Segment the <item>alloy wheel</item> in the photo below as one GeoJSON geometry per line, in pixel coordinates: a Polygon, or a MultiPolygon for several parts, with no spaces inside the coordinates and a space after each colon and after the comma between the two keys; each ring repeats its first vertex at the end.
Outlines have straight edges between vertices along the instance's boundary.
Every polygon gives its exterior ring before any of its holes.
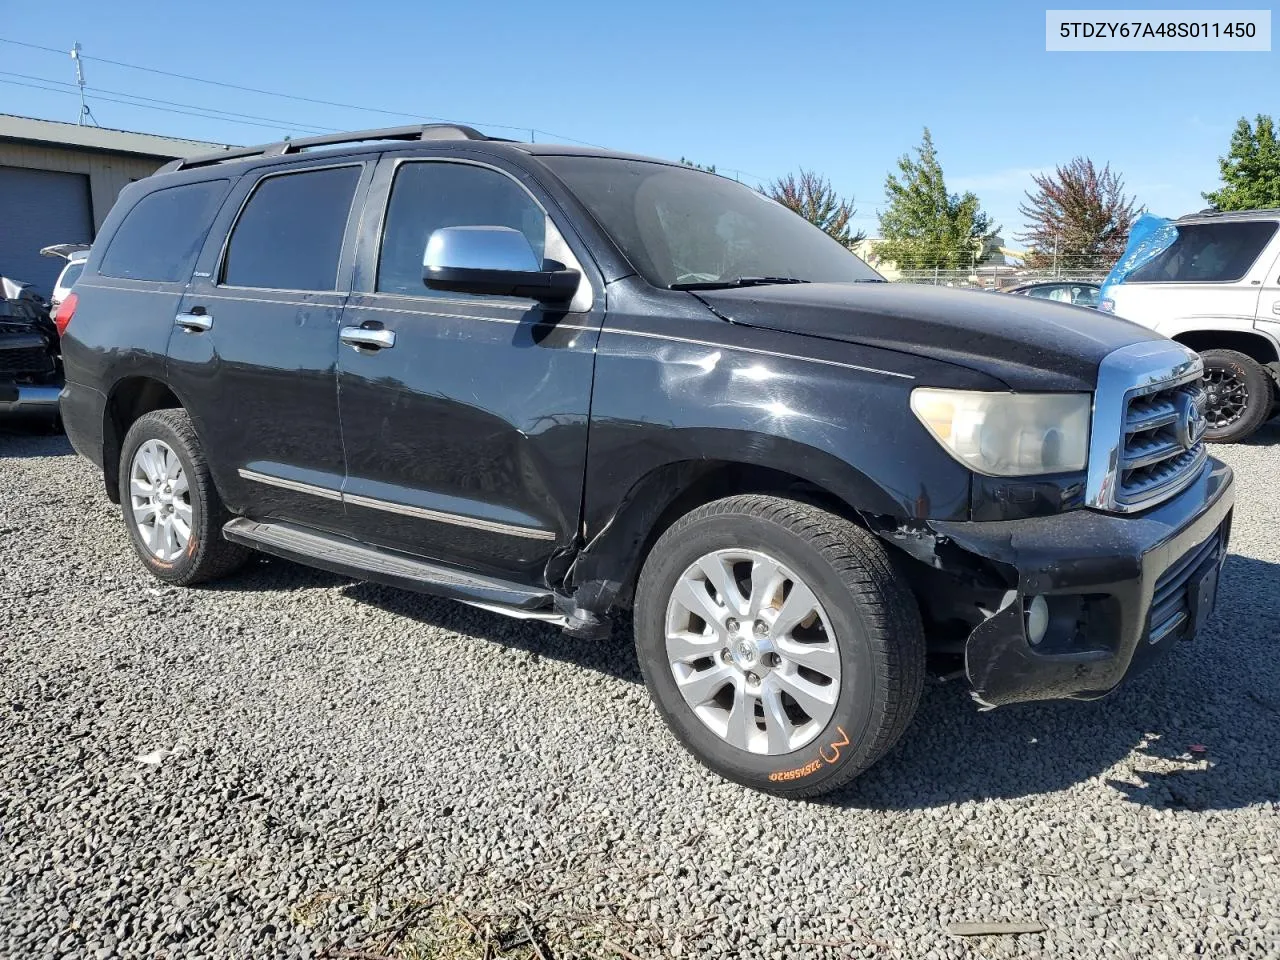
{"type": "Polygon", "coordinates": [[[1205,379],[1207,393],[1206,418],[1210,429],[1221,430],[1234,424],[1244,416],[1248,403],[1248,388],[1246,382],[1229,367],[1215,367],[1206,370],[1205,379]]]}
{"type": "Polygon", "coordinates": [[[150,439],[139,446],[131,462],[129,491],[132,517],[143,543],[154,557],[165,563],[173,562],[186,551],[191,535],[192,511],[188,479],[178,456],[170,446],[158,439],[150,439]]]}
{"type": "Polygon", "coordinates": [[[812,741],[831,721],[841,690],[841,660],[830,622],[815,593],[798,575],[767,554],[752,550],[718,550],[697,560],[679,576],[668,603],[665,624],[667,658],[676,684],[687,705],[704,725],[734,747],[756,754],[777,755],[797,750],[812,741]]]}

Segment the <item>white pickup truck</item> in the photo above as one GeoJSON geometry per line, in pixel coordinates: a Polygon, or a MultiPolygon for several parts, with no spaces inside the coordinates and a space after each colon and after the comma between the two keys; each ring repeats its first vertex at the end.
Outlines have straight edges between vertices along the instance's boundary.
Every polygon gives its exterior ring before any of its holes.
{"type": "Polygon", "coordinates": [[[1280,209],[1233,212],[1202,212],[1177,219],[1177,239],[1162,253],[1105,290],[1098,308],[1149,327],[1200,352],[1206,367],[1208,439],[1219,442],[1240,442],[1274,414],[1280,392],[1280,209]]]}

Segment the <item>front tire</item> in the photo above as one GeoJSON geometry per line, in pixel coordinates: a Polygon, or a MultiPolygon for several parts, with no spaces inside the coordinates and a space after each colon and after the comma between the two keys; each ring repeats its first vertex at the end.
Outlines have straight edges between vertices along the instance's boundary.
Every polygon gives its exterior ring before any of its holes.
{"type": "Polygon", "coordinates": [[[120,500],[128,534],[136,553],[151,573],[165,582],[184,586],[217,579],[238,569],[250,555],[248,550],[221,537],[222,526],[231,519],[213,483],[202,447],[186,412],[180,409],[163,409],[144,414],[129,429],[121,451],[119,479],[120,500]]]}
{"type": "Polygon", "coordinates": [[[1206,440],[1219,443],[1236,443],[1247,439],[1269,418],[1275,397],[1273,382],[1264,367],[1246,355],[1232,350],[1212,349],[1200,353],[1205,366],[1205,379],[1208,392],[1206,440]]]}
{"type": "Polygon", "coordinates": [[[840,788],[873,764],[897,742],[915,713],[923,685],[925,646],[918,608],[875,537],[844,518],[810,505],[772,496],[743,495],[708,503],[678,520],[655,544],[640,575],[635,604],[636,645],[640,667],[657,709],[678,739],[704,764],[726,778],[758,790],[789,797],[809,797],[840,788]]]}

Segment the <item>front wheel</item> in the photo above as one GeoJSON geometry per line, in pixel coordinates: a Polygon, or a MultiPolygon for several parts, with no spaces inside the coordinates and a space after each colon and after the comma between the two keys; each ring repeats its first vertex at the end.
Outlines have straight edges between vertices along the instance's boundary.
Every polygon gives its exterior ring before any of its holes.
{"type": "Polygon", "coordinates": [[[924,640],[915,599],[893,571],[883,546],[872,535],[844,518],[810,505],[771,496],[744,495],[709,503],[680,518],[656,543],[644,565],[637,590],[635,620],[638,660],[655,705],[673,732],[700,761],[724,777],[753,788],[790,797],[814,796],[841,787],[874,763],[899,739],[915,712],[923,684],[924,640]]]}
{"type": "Polygon", "coordinates": [[[1232,350],[1212,349],[1200,353],[1205,366],[1207,441],[1222,443],[1242,442],[1255,432],[1270,416],[1274,399],[1272,380],[1263,367],[1247,355],[1232,350]]]}

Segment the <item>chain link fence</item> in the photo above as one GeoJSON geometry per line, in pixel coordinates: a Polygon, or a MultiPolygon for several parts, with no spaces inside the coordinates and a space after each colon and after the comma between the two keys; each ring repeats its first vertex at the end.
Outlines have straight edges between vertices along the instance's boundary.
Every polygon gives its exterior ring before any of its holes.
{"type": "Polygon", "coordinates": [[[1033,269],[1013,267],[986,266],[962,269],[945,269],[939,268],[897,271],[890,278],[895,282],[906,282],[940,286],[974,288],[992,290],[1003,290],[1026,284],[1046,282],[1077,282],[1100,283],[1106,276],[1110,265],[1102,266],[1086,266],[1033,269]]]}

